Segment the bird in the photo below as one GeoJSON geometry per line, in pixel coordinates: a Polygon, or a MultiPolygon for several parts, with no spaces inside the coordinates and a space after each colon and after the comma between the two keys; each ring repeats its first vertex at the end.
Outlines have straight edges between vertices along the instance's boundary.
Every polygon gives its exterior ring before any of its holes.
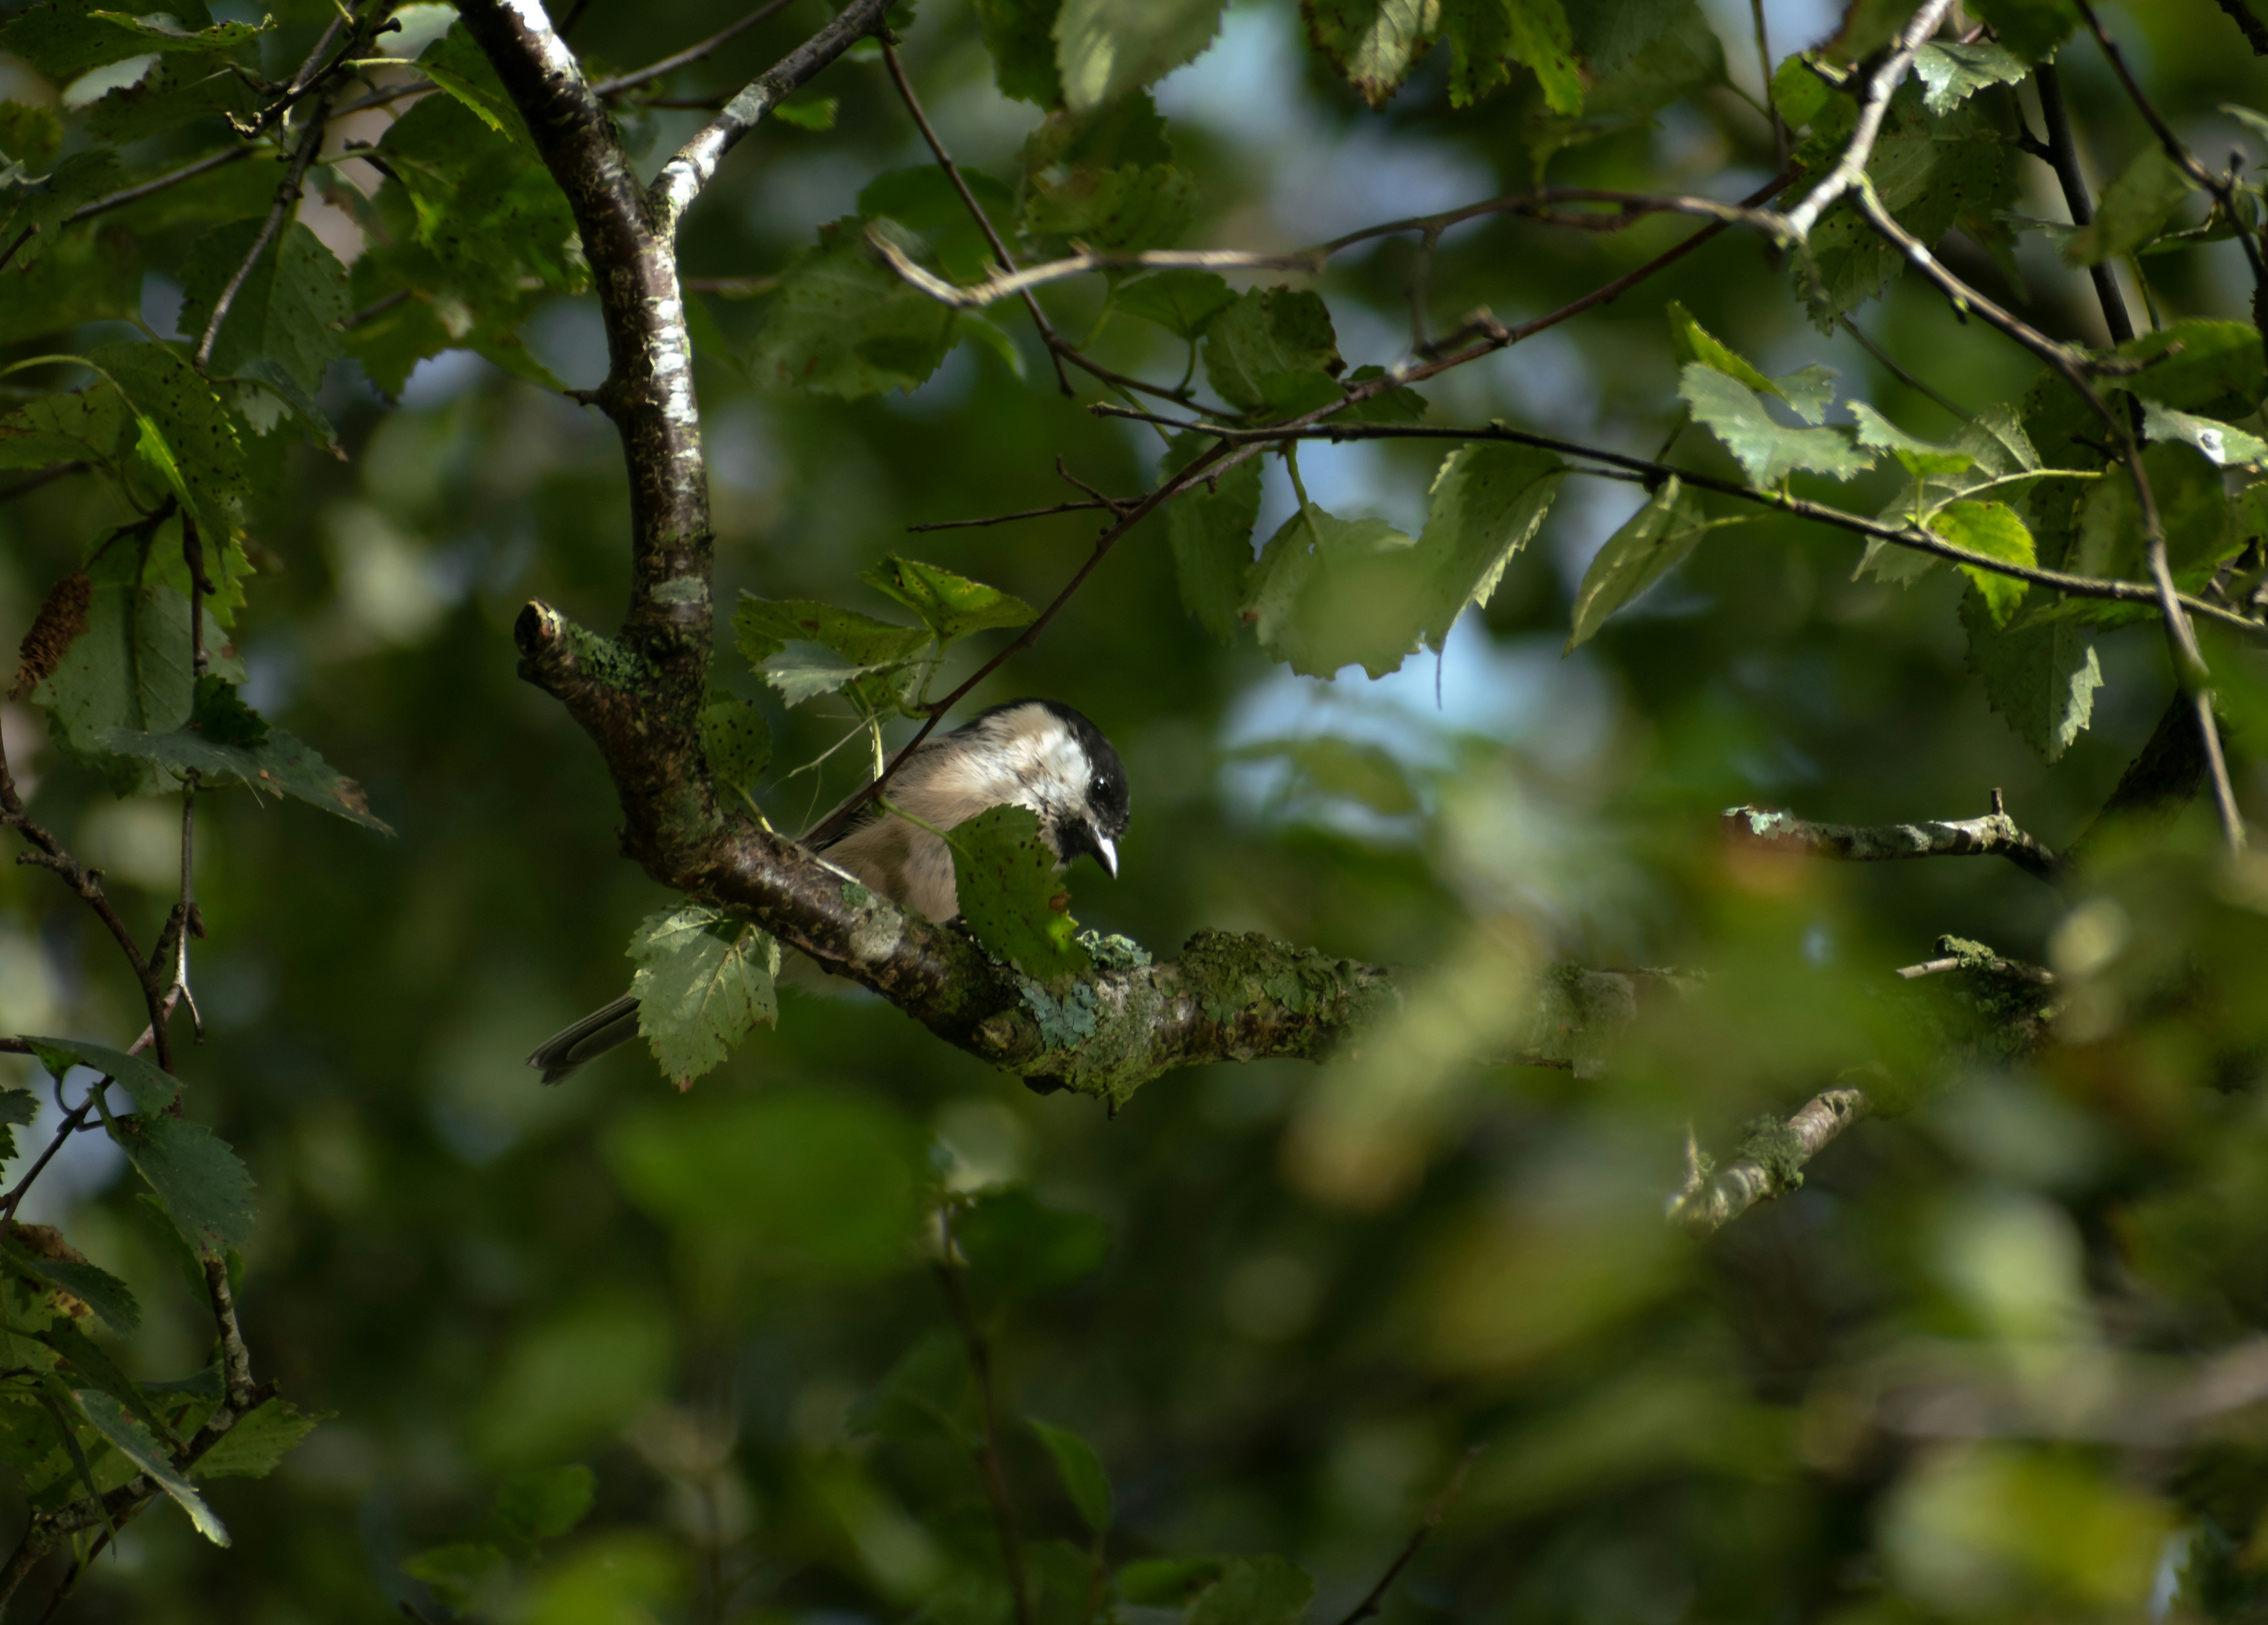
{"type": "MultiPolygon", "coordinates": [[[[942,924],[959,914],[952,848],[939,833],[993,806],[1025,806],[1037,816],[1040,835],[1064,868],[1080,857],[1091,857],[1115,880],[1118,872],[1118,847],[1130,819],[1129,787],[1119,754],[1094,723],[1072,707],[1054,700],[1025,698],[998,705],[914,750],[889,781],[887,809],[868,800],[847,816],[838,809],[804,838],[829,863],[895,903],[942,924]]],[[[586,1062],[630,1040],[637,1031],[638,1000],[628,994],[559,1030],[527,1057],[545,1084],[558,1083],[586,1062]]]]}

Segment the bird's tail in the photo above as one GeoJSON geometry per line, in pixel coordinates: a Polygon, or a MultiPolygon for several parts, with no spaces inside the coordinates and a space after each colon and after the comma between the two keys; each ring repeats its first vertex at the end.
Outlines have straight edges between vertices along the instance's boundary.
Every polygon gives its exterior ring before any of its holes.
{"type": "Polygon", "coordinates": [[[541,1045],[528,1057],[527,1065],[542,1069],[541,1082],[550,1085],[561,1082],[585,1063],[632,1038],[637,1031],[638,999],[627,994],[563,1029],[541,1045]]]}

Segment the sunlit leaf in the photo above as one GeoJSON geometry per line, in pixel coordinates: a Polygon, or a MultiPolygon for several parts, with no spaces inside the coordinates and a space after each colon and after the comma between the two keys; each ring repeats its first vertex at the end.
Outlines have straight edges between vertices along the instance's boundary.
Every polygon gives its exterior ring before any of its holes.
{"type": "Polygon", "coordinates": [[[230,1534],[195,1488],[173,1465],[169,1456],[140,1421],[107,1393],[81,1390],[77,1396],[85,1415],[109,1443],[165,1491],[188,1516],[198,1532],[215,1545],[229,1546],[230,1534]]]}
{"type": "Polygon", "coordinates": [[[1830,428],[1787,428],[1773,420],[1754,392],[1727,375],[1704,365],[1690,364],[1683,370],[1680,392],[1697,420],[1711,430],[1742,464],[1752,485],[1764,490],[1773,486],[1793,471],[1803,470],[1845,480],[1874,465],[1873,455],[1855,447],[1840,430],[1830,428]]]}
{"type": "Polygon", "coordinates": [[[648,916],[633,934],[628,951],[637,967],[630,991],[639,1001],[638,1026],[666,1075],[681,1089],[717,1066],[757,1023],[772,1024],[778,1018],[774,978],[779,964],[779,946],[769,934],[711,907],[692,905],[648,916]]]}
{"type": "Polygon", "coordinates": [[[1219,27],[1223,0],[1064,0],[1054,27],[1064,100],[1074,112],[1086,113],[1147,84],[1198,55],[1211,41],[1219,27]]]}
{"type": "Polygon", "coordinates": [[[1440,23],[1440,0],[1311,0],[1303,8],[1311,42],[1373,109],[1389,101],[1430,44],[1440,23]]]}
{"type": "Polygon", "coordinates": [[[1612,536],[1593,560],[1575,596],[1572,630],[1565,649],[1570,652],[1589,639],[1615,611],[1641,595],[1689,554],[1711,528],[1690,493],[1673,476],[1612,536]]]}

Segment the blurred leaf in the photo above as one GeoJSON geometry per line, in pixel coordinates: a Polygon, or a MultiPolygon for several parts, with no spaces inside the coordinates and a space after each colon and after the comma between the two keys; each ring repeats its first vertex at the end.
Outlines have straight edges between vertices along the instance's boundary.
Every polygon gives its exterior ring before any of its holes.
{"type": "Polygon", "coordinates": [[[1302,7],[1311,42],[1373,109],[1385,107],[1429,46],[1440,22],[1440,0],[1310,0],[1302,7]]]}
{"type": "Polygon", "coordinates": [[[1076,240],[1107,251],[1136,251],[1172,247],[1186,232],[1197,209],[1195,183],[1182,171],[1165,164],[1145,166],[1129,164],[1114,166],[1075,166],[1060,174],[1044,171],[1032,177],[1021,225],[1027,235],[1076,240]]]}
{"type": "Polygon", "coordinates": [[[1228,760],[1282,760],[1292,770],[1295,785],[1313,794],[1351,800],[1386,817],[1404,816],[1420,810],[1420,803],[1399,761],[1387,749],[1373,743],[1326,735],[1256,742],[1227,752],[1228,760]]]}
{"type": "Polygon", "coordinates": [[[1020,1186],[982,1193],[957,1209],[953,1219],[954,1240],[979,1277],[1004,1290],[1020,1295],[1062,1289],[1084,1280],[1100,1267],[1109,1250],[1109,1227],[1092,1215],[1046,1206],[1020,1186]]]}
{"type": "Polygon", "coordinates": [[[860,223],[852,218],[821,228],[819,246],[797,252],[781,271],[779,290],[771,296],[748,359],[752,376],[814,393],[853,399],[894,388],[910,391],[930,377],[953,346],[956,336],[954,311],[916,290],[868,253],[860,223]]]}
{"type": "Polygon", "coordinates": [[[1214,389],[1232,405],[1247,413],[1272,412],[1276,402],[1307,380],[1328,380],[1343,369],[1329,313],[1321,298],[1312,292],[1279,287],[1249,291],[1211,317],[1204,339],[1205,373],[1214,389]]]}
{"type": "Polygon", "coordinates": [[[1076,1434],[1027,1418],[1028,1423],[1050,1454],[1065,1490],[1089,1530],[1099,1536],[1106,1533],[1115,1524],[1115,1503],[1108,1478],[1093,1446],[1076,1434]]]}
{"type": "Polygon", "coordinates": [[[2129,390],[2174,409],[2193,410],[2215,406],[2234,395],[2243,406],[2224,416],[2241,416],[2259,402],[2267,385],[2260,335],[2249,324],[2242,321],[2198,319],[2176,321],[2118,347],[2121,358],[2151,362],[2142,373],[2104,381],[2109,388],[2129,390]]]}
{"type": "Polygon", "coordinates": [[[571,1465],[527,1472],[506,1480],[497,1493],[495,1510],[499,1521],[522,1540],[533,1541],[559,1538],[571,1531],[591,1511],[595,1498],[595,1476],[586,1466],[571,1465]]]}
{"type": "Polygon", "coordinates": [[[63,140],[62,123],[54,107],[32,106],[15,100],[0,100],[0,152],[28,171],[48,171],[60,151],[63,140]]]}
{"type": "Polygon", "coordinates": [[[920,1210],[921,1145],[902,1118],[890,1108],[857,1097],[799,1095],[734,1100],[700,1111],[652,1112],[626,1119],[607,1140],[609,1163],[631,1200],[655,1216],[691,1231],[754,1248],[775,1264],[825,1276],[862,1277],[885,1273],[908,1262],[920,1210]]]}
{"type": "Polygon", "coordinates": [[[658,1619],[681,1617],[676,1606],[687,1590],[685,1555],[679,1547],[652,1533],[622,1530],[603,1535],[534,1582],[525,1619],[526,1625],[641,1625],[658,1619]]]}
{"type": "Polygon", "coordinates": [[[80,1331],[69,1315],[59,1318],[34,1335],[65,1363],[65,1375],[77,1384],[83,1383],[119,1403],[157,1438],[165,1439],[170,1447],[179,1444],[142,1394],[108,1354],[80,1331]]]}
{"type": "MultiPolygon", "coordinates": [[[[1955,501],[1930,517],[1929,528],[1953,543],[1986,557],[2027,566],[2036,563],[2033,538],[2013,509],[2001,503],[1955,501]]],[[[2006,628],[2029,588],[2029,582],[1973,565],[1962,565],[1957,567],[1968,577],[1996,625],[2006,628]]]]}
{"type": "Polygon", "coordinates": [[[1027,626],[1037,613],[1017,597],[932,565],[885,553],[881,560],[861,573],[860,580],[912,610],[943,645],[978,631],[1027,626]]]}
{"type": "MultiPolygon", "coordinates": [[[[1241,624],[1246,580],[1253,565],[1251,536],[1263,499],[1260,464],[1256,458],[1246,462],[1167,504],[1165,514],[1182,606],[1222,645],[1233,644],[1241,624]]],[[[1181,470],[1206,447],[1204,438],[1190,433],[1175,437],[1160,461],[1160,481],[1181,470]]]]}
{"type": "Polygon", "coordinates": [[[1068,911],[1069,894],[1056,855],[1041,838],[1037,816],[1027,808],[1005,804],[990,808],[954,825],[947,837],[954,849],[956,892],[962,919],[987,949],[1028,975],[1042,979],[1086,971],[1091,964],[1090,955],[1076,940],[1077,924],[1068,911]]]}
{"type": "Polygon", "coordinates": [[[1755,394],[1733,379],[1709,366],[1690,363],[1683,369],[1680,392],[1697,420],[1711,430],[1743,467],[1753,487],[1770,490],[1794,470],[1810,471],[1845,480],[1874,466],[1874,457],[1854,447],[1841,431],[1830,428],[1788,429],[1772,420],[1755,394]]]}
{"type": "Polygon", "coordinates": [[[227,119],[239,124],[252,122],[261,109],[261,98],[237,73],[218,63],[186,55],[164,55],[135,83],[114,90],[97,100],[87,111],[86,132],[99,141],[127,146],[200,121],[227,119]]]}
{"type": "Polygon", "coordinates": [[[1570,653],[1594,636],[1613,613],[1641,595],[1690,553],[1712,527],[1690,493],[1673,475],[1615,532],[1591,563],[1574,600],[1572,631],[1563,653],[1570,653]]]}
{"type": "MultiPolygon", "coordinates": [[[[255,360],[270,359],[310,395],[320,389],[328,365],[344,352],[334,323],[349,315],[343,267],[307,226],[294,221],[263,251],[239,288],[213,344],[210,368],[216,376],[239,376],[255,360]]],[[[265,220],[254,218],[233,222],[206,235],[192,248],[181,271],[185,289],[179,327],[194,340],[203,333],[219,296],[243,264],[265,220]]]]}
{"type": "Polygon", "coordinates": [[[663,1073],[681,1090],[718,1065],[757,1025],[777,1023],[777,1006],[774,979],[779,965],[779,945],[768,933],[709,906],[691,905],[647,916],[633,934],[627,953],[637,965],[630,991],[639,1000],[638,1025],[663,1073]]]}
{"type": "Polygon", "coordinates": [[[1970,12],[1991,25],[2004,46],[2029,63],[2047,59],[2079,19],[2071,0],[1971,0],[1970,12]]]}
{"type": "Polygon", "coordinates": [[[229,1145],[201,1125],[163,1112],[145,1110],[129,1117],[105,1119],[111,1135],[161,1200],[180,1234],[203,1258],[215,1258],[247,1244],[254,1220],[253,1183],[246,1167],[229,1145]]]}
{"type": "Polygon", "coordinates": [[[840,104],[839,98],[814,98],[791,100],[771,108],[769,117],[815,133],[834,129],[840,104]]]}
{"type": "Polygon", "coordinates": [[[77,1391],[78,1404],[91,1422],[134,1466],[157,1483],[188,1516],[198,1532],[215,1545],[225,1547],[231,1543],[227,1530],[209,1508],[196,1488],[172,1466],[171,1459],[143,1424],[107,1392],[77,1391]]]}
{"type": "Polygon", "coordinates": [[[993,60],[997,83],[1003,96],[1029,102],[1044,108],[1061,106],[1064,92],[1057,70],[1054,30],[1063,0],[974,0],[984,42],[993,60]]]}
{"type": "Polygon", "coordinates": [[[1979,594],[1965,595],[1960,617],[1968,633],[1968,663],[1984,681],[1989,703],[2043,760],[2053,764],[2090,723],[2095,694],[2104,683],[2092,638],[2084,627],[2070,624],[2007,627],[1996,619],[1979,594]]]}
{"type": "Polygon", "coordinates": [[[270,1399],[237,1421],[189,1469],[198,1478],[240,1477],[261,1478],[274,1471],[283,1458],[322,1422],[329,1418],[330,1413],[308,1414],[281,1399],[270,1399]]]}
{"type": "Polygon", "coordinates": [[[2197,187],[2185,172],[2154,143],[2146,144],[2118,177],[2102,191],[2092,223],[2074,233],[2063,245],[2062,256],[2066,265],[2096,265],[2131,254],[2154,237],[2197,187]]]}
{"type": "Polygon", "coordinates": [[[983,1435],[971,1421],[969,1357],[959,1336],[939,1326],[922,1334],[898,1359],[880,1385],[851,1405],[845,1420],[852,1437],[879,1437],[909,1442],[935,1438],[940,1432],[958,1445],[969,1450],[982,1449],[983,1435]]]}
{"type": "Polygon", "coordinates": [[[1314,1581],[1307,1574],[1277,1556],[1251,1559],[1235,1558],[1226,1560],[1220,1577],[1198,1593],[1188,1610],[1188,1625],[1293,1625],[1300,1619],[1314,1592],[1314,1581]]]}
{"type": "Polygon", "coordinates": [[[1943,114],[1967,99],[1997,84],[2020,84],[2031,71],[2029,65],[2001,44],[1988,42],[1971,44],[1933,41],[1920,48],[1914,59],[1914,70],[1926,86],[1925,106],[1931,114],[1943,114]]]}
{"type": "Polygon", "coordinates": [[[1680,368],[1697,363],[1723,373],[1755,391],[1783,397],[1779,386],[1763,374],[1754,365],[1725,345],[1694,320],[1681,303],[1672,299],[1665,308],[1670,329],[1672,355],[1680,368]]]}
{"type": "Polygon", "coordinates": [[[1540,82],[1546,105],[1555,113],[1569,115],[1581,111],[1584,100],[1583,83],[1562,0],[1440,0],[1440,32],[1456,54],[1449,78],[1451,105],[1464,107],[1511,81],[1513,63],[1531,68],[1540,82]]]}
{"type": "Polygon", "coordinates": [[[1125,1602],[1140,1607],[1182,1608],[1198,1590],[1219,1578],[1226,1562],[1219,1557],[1144,1559],[1124,1564],[1115,1577],[1117,1592],[1125,1602]]]}
{"type": "Polygon", "coordinates": [[[1238,300],[1221,277],[1212,272],[1186,269],[1158,271],[1120,284],[1113,293],[1113,309],[1154,323],[1188,342],[1198,338],[1214,316],[1238,300]]]}
{"type": "Polygon", "coordinates": [[[416,1555],[401,1563],[403,1573],[426,1583],[443,1603],[453,1611],[467,1612],[480,1605],[487,1595],[500,1587],[512,1570],[505,1555],[491,1546],[469,1542],[451,1544],[416,1555]]]}
{"type": "Polygon", "coordinates": [[[519,1333],[496,1365],[484,1400],[472,1411],[471,1442],[490,1462],[508,1466],[555,1459],[608,1438],[666,1387],[674,1363],[672,1331],[666,1311],[643,1300],[618,1296],[592,1299],[563,1310],[550,1309],[543,1319],[519,1333]]]}
{"type": "Polygon", "coordinates": [[[1205,50],[1219,29],[1223,0],[1063,0],[1054,29],[1057,48],[1057,62],[1064,100],[1073,112],[1086,113],[1152,81],[1205,50]]]}
{"type": "Polygon", "coordinates": [[[73,1066],[86,1067],[114,1079],[132,1097],[136,1111],[146,1113],[160,1112],[173,1103],[179,1086],[173,1076],[144,1058],[88,1041],[50,1038],[26,1038],[41,1063],[59,1082],[73,1066]]]}

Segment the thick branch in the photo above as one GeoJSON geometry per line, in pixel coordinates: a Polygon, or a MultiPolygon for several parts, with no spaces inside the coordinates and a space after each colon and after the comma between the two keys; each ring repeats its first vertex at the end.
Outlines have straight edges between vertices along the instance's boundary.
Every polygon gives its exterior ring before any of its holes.
{"type": "Polygon", "coordinates": [[[1872,1113],[1874,1105],[1864,1090],[1851,1086],[1824,1089],[1784,1122],[1759,1124],[1733,1160],[1712,1171],[1703,1169],[1697,1156],[1693,1156],[1686,1186],[1668,1202],[1668,1217],[1696,1234],[1712,1233],[1762,1200],[1800,1186],[1802,1167],[1847,1127],[1872,1113]]]}
{"type": "Polygon", "coordinates": [[[1721,817],[1727,838],[1740,845],[1808,856],[1853,861],[1876,861],[1932,857],[1992,855],[2003,857],[2037,878],[2060,886],[2067,876],[2067,864],[2000,812],[1970,820],[1856,826],[1800,820],[1784,811],[1744,805],[1727,809],[1721,817]]]}

